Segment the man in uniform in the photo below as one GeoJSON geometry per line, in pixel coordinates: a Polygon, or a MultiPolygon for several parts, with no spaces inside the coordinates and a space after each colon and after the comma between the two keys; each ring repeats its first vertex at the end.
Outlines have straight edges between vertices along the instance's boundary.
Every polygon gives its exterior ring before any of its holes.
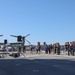
{"type": "Polygon", "coordinates": [[[56,43],[56,51],[57,55],[60,55],[60,44],[58,43],[56,43]]]}

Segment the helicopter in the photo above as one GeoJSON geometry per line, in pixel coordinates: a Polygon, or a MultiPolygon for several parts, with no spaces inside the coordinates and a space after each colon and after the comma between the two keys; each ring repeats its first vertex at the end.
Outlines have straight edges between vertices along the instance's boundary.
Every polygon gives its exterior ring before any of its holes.
{"type": "MultiPolygon", "coordinates": [[[[21,44],[21,48],[22,48],[24,54],[25,48],[25,41],[27,41],[30,45],[31,43],[25,38],[27,37],[31,34],[27,34],[26,36],[18,35],[19,36],[11,35],[10,36],[17,38],[17,43],[15,44],[21,44]]],[[[16,43],[11,43],[14,44],[16,43]]]]}

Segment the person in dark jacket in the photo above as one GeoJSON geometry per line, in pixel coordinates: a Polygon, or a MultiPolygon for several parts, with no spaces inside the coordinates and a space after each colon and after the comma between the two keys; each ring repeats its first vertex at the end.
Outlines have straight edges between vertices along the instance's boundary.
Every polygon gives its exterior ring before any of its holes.
{"type": "Polygon", "coordinates": [[[75,40],[73,43],[73,50],[75,56],[75,40]]]}
{"type": "Polygon", "coordinates": [[[70,54],[74,56],[74,51],[73,46],[73,42],[70,42],[70,47],[69,45],[70,50],[70,54]]]}
{"type": "Polygon", "coordinates": [[[42,45],[37,45],[37,52],[35,52],[40,54],[41,46],[42,45]]]}
{"type": "Polygon", "coordinates": [[[50,48],[50,44],[49,47],[49,54],[51,54],[50,48]]]}
{"type": "Polygon", "coordinates": [[[49,54],[51,54],[53,47],[53,45],[51,43],[49,46],[49,54]]]}

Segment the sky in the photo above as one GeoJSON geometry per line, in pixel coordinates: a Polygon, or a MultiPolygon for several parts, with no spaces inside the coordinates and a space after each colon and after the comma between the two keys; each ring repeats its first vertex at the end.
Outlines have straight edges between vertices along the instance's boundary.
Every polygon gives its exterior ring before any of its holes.
{"type": "MultiPolygon", "coordinates": [[[[75,29],[75,0],[0,0],[0,34],[4,34],[2,35],[4,36],[0,37],[0,42],[2,42],[5,40],[3,39],[8,39],[9,44],[11,42],[16,42],[16,38],[9,36],[12,35],[20,35],[24,36],[28,34],[29,34],[31,35],[26,38],[26,39],[30,41],[33,44],[37,44],[37,42],[40,42],[42,45],[44,41],[45,42],[48,44],[52,44],[58,42],[61,44],[63,44],[68,41],[75,41],[75,33],[74,35],[75,29]]],[[[28,44],[27,41],[26,44],[28,44]]]]}

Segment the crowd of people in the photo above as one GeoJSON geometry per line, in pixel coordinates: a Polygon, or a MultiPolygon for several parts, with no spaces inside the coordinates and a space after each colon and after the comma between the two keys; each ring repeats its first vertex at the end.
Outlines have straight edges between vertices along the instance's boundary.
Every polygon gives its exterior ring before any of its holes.
{"type": "Polygon", "coordinates": [[[65,48],[68,53],[69,56],[70,54],[74,56],[75,48],[75,41],[71,42],[66,42],[65,44],[65,48]]]}
{"type": "Polygon", "coordinates": [[[51,45],[53,44],[47,45],[48,44],[44,45],[45,54],[49,54],[53,53],[54,54],[60,55],[60,45],[61,44],[57,43],[55,44],[51,45]]]}
{"type": "MultiPolygon", "coordinates": [[[[56,44],[48,44],[50,45],[45,44],[44,43],[43,48],[45,52],[45,54],[51,54],[51,53],[55,54],[60,55],[61,45],[58,43],[54,43],[56,44]]],[[[67,54],[70,55],[74,56],[75,48],[75,42],[65,42],[64,47],[64,51],[69,53],[67,54]]],[[[36,53],[40,52],[38,53],[40,53],[41,47],[40,43],[39,43],[36,48],[36,53]]],[[[31,44],[30,49],[32,54],[32,49],[33,51],[32,46],[31,44]]]]}

